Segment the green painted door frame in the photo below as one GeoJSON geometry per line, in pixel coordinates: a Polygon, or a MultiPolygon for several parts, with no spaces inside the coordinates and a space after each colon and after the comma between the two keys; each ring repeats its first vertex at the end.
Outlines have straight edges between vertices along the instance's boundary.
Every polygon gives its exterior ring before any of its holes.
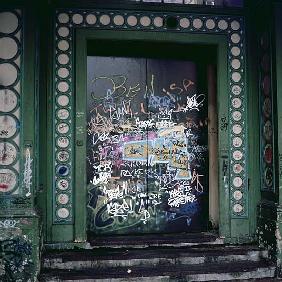
{"type": "MultiPolygon", "coordinates": [[[[76,86],[75,93],[76,97],[75,102],[76,105],[75,110],[76,121],[75,130],[75,141],[76,145],[75,152],[75,204],[75,218],[74,227],[75,241],[79,242],[87,240],[86,235],[86,201],[87,197],[86,170],[86,124],[87,124],[85,111],[86,107],[87,75],[87,42],[90,41],[99,44],[99,40],[117,40],[123,42],[133,40],[141,43],[147,41],[153,41],[165,44],[169,42],[185,44],[202,45],[212,45],[217,47],[218,91],[217,95],[218,103],[218,117],[228,117],[229,102],[229,98],[226,94],[228,76],[227,67],[227,41],[225,35],[209,35],[205,34],[197,35],[191,35],[171,33],[158,33],[158,37],[154,32],[116,31],[101,31],[86,29],[78,29],[76,33],[76,86]]],[[[219,235],[227,238],[231,238],[231,219],[229,211],[229,193],[228,184],[223,182],[223,161],[229,158],[228,141],[229,130],[225,131],[219,130],[219,144],[218,148],[219,168],[219,210],[220,216],[219,235]]]]}

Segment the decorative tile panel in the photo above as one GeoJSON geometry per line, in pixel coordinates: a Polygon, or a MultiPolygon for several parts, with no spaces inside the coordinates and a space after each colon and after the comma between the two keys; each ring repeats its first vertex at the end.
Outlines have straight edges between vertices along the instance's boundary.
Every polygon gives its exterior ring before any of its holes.
{"type": "Polygon", "coordinates": [[[56,38],[55,43],[54,87],[54,137],[55,137],[53,150],[54,156],[54,170],[53,223],[72,223],[73,217],[73,159],[74,119],[73,115],[74,109],[74,100],[73,96],[74,90],[74,75],[73,71],[74,65],[73,57],[74,43],[74,32],[76,28],[90,28],[100,30],[130,30],[162,32],[169,32],[171,27],[169,23],[173,18],[173,32],[192,34],[198,33],[215,35],[220,34],[225,35],[228,45],[228,88],[225,95],[229,95],[229,117],[225,122],[230,133],[229,145],[229,163],[230,173],[229,186],[231,203],[230,203],[232,218],[248,217],[247,188],[247,139],[246,116],[245,63],[245,35],[243,18],[238,16],[224,16],[172,13],[160,13],[84,10],[57,10],[55,30],[56,38]]]}
{"type": "Polygon", "coordinates": [[[20,110],[21,98],[21,76],[22,70],[21,66],[22,58],[22,19],[20,10],[0,10],[0,197],[11,195],[17,195],[25,191],[19,190],[19,172],[20,162],[19,158],[20,136],[20,120],[21,114],[20,110]]]}

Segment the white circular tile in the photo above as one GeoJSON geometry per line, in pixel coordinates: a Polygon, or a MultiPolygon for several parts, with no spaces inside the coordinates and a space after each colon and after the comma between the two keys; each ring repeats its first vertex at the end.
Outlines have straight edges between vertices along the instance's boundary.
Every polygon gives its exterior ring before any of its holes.
{"type": "Polygon", "coordinates": [[[72,19],[73,23],[78,25],[82,23],[83,21],[83,16],[80,14],[74,14],[72,17],[72,19]]]}
{"type": "Polygon", "coordinates": [[[140,24],[145,27],[146,27],[150,26],[151,22],[151,20],[148,16],[144,16],[140,18],[140,24]]]}
{"type": "Polygon", "coordinates": [[[0,142],[0,165],[6,165],[4,166],[10,165],[16,160],[17,156],[17,151],[16,147],[12,144],[8,142],[0,142]]]}
{"type": "Polygon", "coordinates": [[[9,86],[13,84],[17,79],[17,77],[18,73],[16,68],[11,64],[7,63],[2,63],[4,64],[0,64],[0,85],[5,86],[9,86]]]}
{"type": "Polygon", "coordinates": [[[242,186],[243,182],[243,181],[241,177],[235,177],[233,180],[233,185],[238,188],[242,186]]]}
{"type": "Polygon", "coordinates": [[[105,15],[100,16],[99,20],[102,25],[109,25],[110,23],[110,16],[108,15],[103,14],[105,15]]]}
{"type": "Polygon", "coordinates": [[[94,25],[97,21],[97,17],[93,14],[89,14],[86,16],[86,20],[87,24],[92,25],[94,25]]]}
{"type": "Polygon", "coordinates": [[[10,12],[0,12],[0,33],[3,33],[8,34],[13,32],[17,29],[18,25],[18,19],[16,15],[10,12]]]}
{"type": "Polygon", "coordinates": [[[69,45],[68,41],[64,40],[60,40],[58,43],[58,49],[62,51],[67,51],[69,49],[69,45]]]}
{"type": "Polygon", "coordinates": [[[67,37],[69,34],[70,33],[69,28],[65,27],[60,27],[58,30],[58,32],[59,36],[63,37],[67,37]]]}
{"type": "Polygon", "coordinates": [[[67,134],[69,132],[69,128],[70,129],[68,124],[66,123],[60,123],[57,125],[57,129],[58,133],[63,134],[67,134]]]}
{"type": "Polygon", "coordinates": [[[17,122],[14,117],[7,115],[3,115],[5,116],[0,116],[0,138],[7,139],[5,138],[10,138],[15,135],[15,134],[17,131],[17,122]]]}
{"type": "Polygon", "coordinates": [[[234,44],[238,44],[240,42],[241,38],[239,34],[235,33],[231,35],[231,40],[234,44]]]}
{"type": "Polygon", "coordinates": [[[69,97],[66,95],[59,95],[57,98],[58,105],[63,106],[63,107],[68,105],[69,103],[69,97]]]}
{"type": "Polygon", "coordinates": [[[0,59],[8,59],[6,60],[13,58],[17,53],[18,49],[16,41],[12,38],[8,37],[3,37],[1,38],[0,39],[0,59]]]}
{"type": "Polygon", "coordinates": [[[70,156],[68,151],[67,151],[61,150],[63,151],[58,151],[57,156],[57,160],[61,162],[67,162],[69,160],[70,156]]]}
{"type": "Polygon", "coordinates": [[[180,27],[184,28],[188,28],[190,26],[190,22],[188,18],[181,18],[179,22],[180,26],[180,27]]]}
{"type": "Polygon", "coordinates": [[[231,61],[231,65],[233,69],[237,70],[241,67],[241,63],[240,60],[236,59],[234,59],[231,61]]]}
{"type": "Polygon", "coordinates": [[[233,207],[233,211],[236,213],[240,213],[244,210],[243,209],[242,205],[238,204],[235,204],[233,207]]]}
{"type": "Polygon", "coordinates": [[[226,20],[220,20],[218,23],[218,25],[219,29],[224,30],[226,30],[228,28],[228,24],[226,20]]]}
{"type": "Polygon", "coordinates": [[[233,72],[232,75],[232,80],[237,83],[238,82],[241,80],[241,74],[238,72],[233,72]]]}
{"type": "Polygon", "coordinates": [[[18,101],[18,99],[15,93],[12,91],[8,89],[4,89],[0,90],[0,112],[4,112],[6,113],[12,111],[16,108],[18,101]]]}
{"type": "Polygon", "coordinates": [[[240,98],[236,98],[232,99],[232,106],[237,109],[241,107],[242,106],[242,102],[240,98]]]}
{"type": "Polygon", "coordinates": [[[59,82],[58,85],[58,90],[63,93],[67,92],[69,89],[69,84],[67,82],[63,81],[61,82],[59,82]]]}
{"type": "Polygon", "coordinates": [[[242,88],[238,85],[233,85],[232,88],[232,92],[234,95],[238,95],[241,94],[242,90],[242,88]]]}
{"type": "Polygon", "coordinates": [[[241,52],[240,48],[236,46],[235,46],[231,48],[231,54],[234,56],[239,56],[241,52]]]}
{"type": "Polygon", "coordinates": [[[231,29],[235,31],[239,30],[240,28],[240,23],[237,21],[235,20],[231,22],[231,29]]]}
{"type": "Polygon", "coordinates": [[[70,142],[68,138],[63,136],[62,136],[58,138],[57,141],[57,146],[61,148],[67,148],[69,146],[70,142]]]}
{"type": "Polygon", "coordinates": [[[64,179],[59,179],[57,183],[57,186],[60,190],[64,191],[68,189],[69,185],[69,184],[68,180],[64,179]]]}
{"type": "Polygon", "coordinates": [[[272,138],[273,131],[272,126],[272,124],[270,120],[267,120],[264,125],[263,130],[264,136],[266,140],[270,141],[272,138]]]}
{"type": "Polygon", "coordinates": [[[68,77],[69,75],[69,70],[66,68],[59,68],[58,71],[58,75],[59,77],[64,79],[68,77]]]}
{"type": "Polygon", "coordinates": [[[215,28],[215,23],[213,19],[209,19],[206,21],[206,25],[207,29],[211,29],[210,30],[215,28]]]}
{"type": "Polygon", "coordinates": [[[66,109],[60,109],[59,111],[58,109],[57,116],[58,118],[62,120],[65,120],[69,118],[70,114],[68,110],[66,109]]]}
{"type": "Polygon", "coordinates": [[[120,15],[115,15],[117,16],[114,16],[113,20],[114,24],[118,26],[122,26],[124,23],[125,22],[124,17],[120,15]]]}
{"type": "Polygon", "coordinates": [[[199,29],[202,28],[203,24],[203,21],[200,19],[197,18],[193,20],[193,26],[195,29],[199,29]]]}
{"type": "Polygon", "coordinates": [[[70,214],[68,209],[66,208],[61,208],[57,210],[57,216],[60,218],[65,219],[69,217],[69,213],[70,214]]]}
{"type": "Polygon", "coordinates": [[[242,116],[241,112],[237,111],[234,111],[232,114],[232,118],[236,121],[240,121],[242,117],[242,116]]]}
{"type": "Polygon", "coordinates": [[[239,137],[235,137],[233,140],[233,146],[239,148],[237,147],[241,147],[243,142],[241,138],[239,137]]]}
{"type": "Polygon", "coordinates": [[[242,129],[241,125],[237,124],[236,124],[234,125],[233,125],[232,129],[233,133],[239,135],[237,134],[241,134],[242,130],[242,129]]]}
{"type": "MultiPolygon", "coordinates": [[[[10,170],[11,169],[6,169],[0,168],[0,192],[5,193],[9,192],[12,190],[13,190],[17,183],[17,177],[14,171],[10,170]]],[[[0,16],[1,18],[1,13],[0,16]]]]}
{"type": "Polygon", "coordinates": [[[154,25],[159,28],[162,27],[163,27],[164,23],[164,21],[162,17],[155,17],[153,21],[154,25]]]}
{"type": "Polygon", "coordinates": [[[58,204],[59,203],[63,205],[66,205],[69,201],[69,196],[66,194],[59,194],[57,197],[58,204]]]}
{"type": "Polygon", "coordinates": [[[233,168],[234,173],[238,174],[242,172],[243,168],[242,165],[237,163],[237,164],[234,165],[233,168]]]}
{"type": "Polygon", "coordinates": [[[69,22],[69,15],[65,13],[62,13],[58,15],[58,20],[59,22],[64,24],[69,22]]]}
{"type": "Polygon", "coordinates": [[[243,157],[243,155],[241,151],[237,150],[238,151],[234,151],[233,154],[233,159],[239,161],[237,160],[241,160],[243,157]]]}
{"type": "Polygon", "coordinates": [[[233,194],[233,198],[238,201],[242,199],[243,195],[241,191],[240,190],[236,190],[233,194]]]}
{"type": "Polygon", "coordinates": [[[70,60],[68,55],[64,54],[60,54],[58,57],[58,61],[61,65],[65,65],[69,63],[69,59],[70,60]]]}
{"type": "Polygon", "coordinates": [[[129,26],[136,26],[138,22],[137,17],[135,16],[130,16],[127,18],[127,22],[129,26]]]}

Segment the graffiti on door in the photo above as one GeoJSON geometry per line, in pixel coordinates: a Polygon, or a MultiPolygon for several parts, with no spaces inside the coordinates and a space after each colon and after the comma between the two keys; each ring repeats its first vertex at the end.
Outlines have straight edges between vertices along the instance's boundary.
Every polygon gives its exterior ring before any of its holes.
{"type": "Polygon", "coordinates": [[[89,230],[99,233],[117,234],[128,233],[165,232],[188,231],[202,229],[206,219],[208,185],[207,156],[207,97],[201,93],[197,93],[196,80],[196,68],[194,63],[168,60],[151,60],[131,58],[88,57],[88,96],[87,153],[88,203],[88,218],[89,230]]]}

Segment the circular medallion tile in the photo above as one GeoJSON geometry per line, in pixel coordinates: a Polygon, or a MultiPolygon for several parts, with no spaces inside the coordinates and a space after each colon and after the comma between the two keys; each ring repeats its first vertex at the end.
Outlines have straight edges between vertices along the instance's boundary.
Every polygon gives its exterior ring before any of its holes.
{"type": "Polygon", "coordinates": [[[69,34],[70,33],[69,28],[65,27],[60,27],[58,30],[58,35],[62,37],[67,37],[69,34]]]}
{"type": "Polygon", "coordinates": [[[238,82],[241,80],[241,74],[238,72],[233,72],[232,75],[232,80],[237,83],[238,82]]]}
{"type": "Polygon", "coordinates": [[[61,109],[57,111],[57,117],[62,120],[65,120],[69,118],[70,114],[68,110],[66,109],[61,109]]]}
{"type": "Polygon", "coordinates": [[[63,193],[64,194],[59,194],[57,197],[57,199],[58,203],[62,205],[66,205],[69,201],[69,197],[68,195],[63,193]]]}
{"type": "Polygon", "coordinates": [[[12,144],[8,142],[0,142],[0,165],[4,165],[5,166],[10,165],[16,160],[17,156],[17,151],[16,147],[12,144]]]}
{"type": "Polygon", "coordinates": [[[236,136],[233,140],[233,146],[239,148],[237,147],[241,147],[243,142],[241,138],[237,137],[236,136]]]}
{"type": "Polygon", "coordinates": [[[155,17],[153,21],[154,25],[159,28],[162,27],[163,27],[164,23],[164,21],[162,17],[155,17]]]}
{"type": "Polygon", "coordinates": [[[237,150],[238,151],[234,151],[233,154],[233,156],[234,160],[238,160],[237,161],[242,159],[243,157],[243,156],[242,152],[237,150]]]}
{"type": "Polygon", "coordinates": [[[239,56],[241,52],[239,47],[235,46],[231,48],[231,53],[232,55],[237,57],[238,56],[239,56]]]}
{"type": "Polygon", "coordinates": [[[199,29],[202,28],[203,24],[203,21],[201,19],[197,18],[193,20],[193,26],[195,29],[199,29]]]}
{"type": "Polygon", "coordinates": [[[111,20],[109,15],[103,14],[105,15],[100,16],[99,20],[101,24],[105,26],[110,24],[110,22],[111,20]]]}
{"type": "Polygon", "coordinates": [[[0,59],[4,59],[7,60],[11,59],[15,57],[18,51],[18,47],[16,42],[13,38],[7,37],[0,37],[0,59]]]}
{"type": "Polygon", "coordinates": [[[271,82],[270,77],[271,76],[267,75],[263,78],[262,84],[262,88],[264,93],[264,95],[268,96],[270,94],[271,82]]]}
{"type": "Polygon", "coordinates": [[[70,129],[68,124],[66,123],[60,123],[57,125],[57,129],[58,133],[63,134],[67,134],[69,132],[69,128],[70,129]]]}
{"type": "Polygon", "coordinates": [[[69,84],[67,82],[63,81],[61,82],[59,82],[58,85],[58,90],[63,93],[67,92],[69,89],[69,84]]]}
{"type": "Polygon", "coordinates": [[[60,150],[62,151],[58,151],[57,154],[57,160],[60,162],[67,162],[69,160],[70,156],[69,152],[68,151],[60,150]]]}
{"type": "Polygon", "coordinates": [[[137,25],[138,21],[136,16],[130,16],[127,18],[127,22],[129,26],[133,26],[132,27],[137,25]]]}
{"type": "Polygon", "coordinates": [[[266,97],[263,103],[263,113],[266,118],[269,118],[271,114],[272,107],[270,98],[267,97],[267,99],[266,97]]]}
{"type": "Polygon", "coordinates": [[[218,25],[219,29],[224,30],[226,30],[228,28],[228,24],[227,21],[223,20],[220,20],[218,23],[218,25]]]}
{"type": "Polygon", "coordinates": [[[68,209],[66,208],[61,208],[57,210],[57,216],[60,218],[64,219],[68,218],[70,213],[68,209]]]}
{"type": "Polygon", "coordinates": [[[243,168],[241,164],[235,164],[233,167],[233,169],[234,173],[238,174],[242,172],[243,168]]]}
{"type": "Polygon", "coordinates": [[[74,14],[72,17],[72,19],[73,23],[78,25],[82,23],[83,21],[83,16],[80,14],[74,14]]]}
{"type": "Polygon", "coordinates": [[[66,68],[59,68],[58,71],[58,76],[63,79],[67,78],[69,75],[70,74],[68,69],[66,68]]]}
{"type": "Polygon", "coordinates": [[[235,95],[240,95],[242,91],[242,88],[238,85],[233,85],[232,88],[232,93],[235,95]]]}
{"type": "Polygon", "coordinates": [[[7,115],[3,115],[5,116],[0,116],[0,138],[2,138],[4,139],[13,137],[17,131],[17,127],[18,123],[14,117],[7,115]]]}
{"type": "Polygon", "coordinates": [[[93,14],[88,14],[86,17],[86,23],[90,25],[94,25],[97,21],[97,17],[93,14]]]}
{"type": "Polygon", "coordinates": [[[236,59],[234,59],[231,61],[231,65],[233,69],[238,70],[241,66],[240,60],[236,59]]]}
{"type": "Polygon", "coordinates": [[[14,84],[17,79],[18,75],[18,72],[15,66],[9,63],[0,63],[0,85],[5,86],[9,86],[13,84],[14,84]]]}
{"type": "Polygon", "coordinates": [[[231,29],[235,31],[239,30],[240,28],[240,23],[237,21],[235,20],[231,22],[231,29]]]}
{"type": "Polygon", "coordinates": [[[239,34],[235,33],[231,35],[231,40],[234,44],[238,44],[240,42],[241,38],[239,34]]]}
{"type": "Polygon", "coordinates": [[[269,120],[265,122],[263,130],[264,136],[266,140],[270,141],[272,137],[273,132],[272,128],[272,124],[270,120],[269,120]]]}
{"type": "Polygon", "coordinates": [[[232,119],[233,117],[234,121],[240,121],[242,117],[242,115],[240,111],[234,111],[232,114],[232,119]]]}
{"type": "Polygon", "coordinates": [[[272,186],[273,182],[273,170],[271,168],[267,167],[264,172],[264,180],[265,184],[269,187],[272,186]]]}
{"type": "Polygon", "coordinates": [[[69,56],[65,54],[61,54],[58,56],[58,60],[59,64],[64,65],[68,64],[70,59],[69,60],[69,56]]]}
{"type": "Polygon", "coordinates": [[[148,16],[144,16],[140,18],[140,24],[145,27],[147,27],[151,24],[151,20],[148,16]]]}
{"type": "Polygon", "coordinates": [[[232,106],[237,109],[241,107],[242,106],[242,102],[240,98],[236,98],[232,99],[232,106]]]}
{"type": "Polygon", "coordinates": [[[18,103],[18,99],[16,94],[12,91],[8,89],[4,89],[0,90],[0,112],[4,112],[7,113],[13,111],[16,107],[18,103]]]}
{"type": "Polygon", "coordinates": [[[233,194],[233,198],[237,201],[241,200],[243,196],[243,194],[240,190],[236,190],[233,194]]]}
{"type": "Polygon", "coordinates": [[[64,165],[59,165],[57,168],[57,175],[58,175],[62,177],[63,177],[68,175],[70,171],[68,166],[64,165]]]}
{"type": "Polygon", "coordinates": [[[15,187],[17,183],[17,176],[15,172],[9,169],[6,169],[0,168],[0,192],[5,193],[11,192],[15,187]]]}
{"type": "Polygon", "coordinates": [[[13,13],[9,12],[0,12],[0,33],[9,34],[15,32],[18,27],[18,20],[17,16],[13,13]]]}
{"type": "Polygon", "coordinates": [[[70,142],[68,138],[63,136],[62,136],[58,138],[57,141],[57,146],[61,148],[67,148],[69,146],[70,142]]]}
{"type": "Polygon", "coordinates": [[[60,190],[64,191],[68,189],[69,185],[69,184],[68,180],[64,179],[60,179],[57,181],[57,185],[60,190]]]}
{"type": "Polygon", "coordinates": [[[69,48],[69,44],[67,40],[60,40],[58,43],[58,49],[62,51],[67,51],[69,48]]]}
{"type": "Polygon", "coordinates": [[[243,182],[243,181],[241,177],[235,177],[233,180],[233,185],[238,188],[242,186],[243,182]]]}
{"type": "Polygon", "coordinates": [[[210,30],[215,28],[215,24],[214,20],[210,19],[209,18],[206,22],[206,25],[207,29],[211,29],[210,30]]]}
{"type": "Polygon", "coordinates": [[[273,153],[272,146],[271,144],[267,144],[264,149],[264,159],[266,163],[271,164],[273,160],[273,153]]]}
{"type": "Polygon", "coordinates": [[[115,15],[117,16],[114,16],[113,20],[114,24],[118,26],[122,26],[124,23],[125,22],[124,17],[120,15],[115,15]]]}
{"type": "Polygon", "coordinates": [[[235,204],[233,207],[233,211],[236,213],[241,213],[243,210],[243,206],[239,204],[235,204]]]}
{"type": "Polygon", "coordinates": [[[179,22],[180,26],[180,27],[184,28],[188,28],[190,26],[190,22],[188,18],[181,18],[179,22]]]}
{"type": "Polygon", "coordinates": [[[61,23],[65,24],[69,22],[69,15],[65,13],[62,13],[58,15],[58,21],[61,23]]]}
{"type": "Polygon", "coordinates": [[[233,133],[239,135],[237,134],[241,134],[242,130],[242,126],[240,124],[237,124],[233,125],[232,129],[233,133]]]}

